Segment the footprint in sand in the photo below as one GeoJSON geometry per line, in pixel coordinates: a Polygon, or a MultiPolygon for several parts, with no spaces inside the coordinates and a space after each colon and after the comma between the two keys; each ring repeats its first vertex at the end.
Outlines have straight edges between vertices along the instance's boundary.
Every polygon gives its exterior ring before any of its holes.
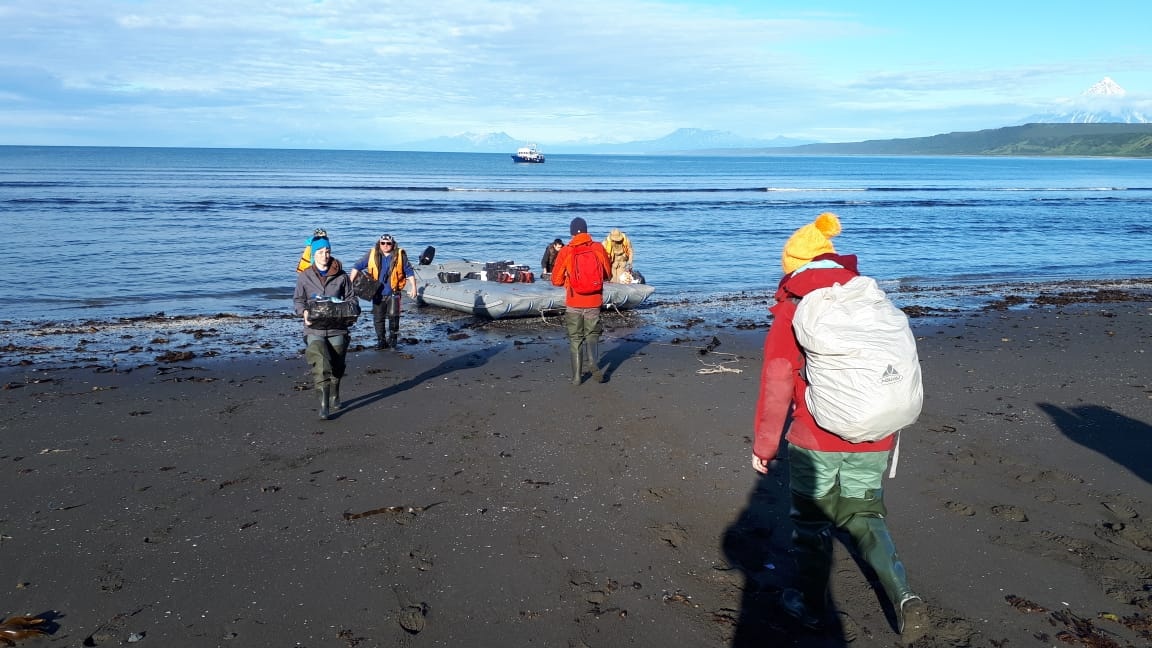
{"type": "Polygon", "coordinates": [[[998,505],[991,507],[991,512],[1002,519],[1013,522],[1027,522],[1028,518],[1022,509],[1012,505],[998,505]]]}
{"type": "Polygon", "coordinates": [[[1138,512],[1132,508],[1122,503],[1106,501],[1101,504],[1116,516],[1121,519],[1134,519],[1140,516],[1138,512]]]}
{"type": "Polygon", "coordinates": [[[1054,481],[1067,483],[1078,484],[1084,483],[1083,479],[1074,475],[1060,471],[1054,470],[1039,470],[1035,471],[1027,471],[1017,475],[1015,480],[1029,484],[1054,481]]]}
{"type": "MultiPolygon", "coordinates": [[[[614,611],[619,612],[622,616],[626,616],[627,612],[607,605],[612,594],[620,588],[620,583],[612,579],[602,579],[582,570],[574,570],[569,572],[569,583],[583,592],[583,599],[590,607],[586,610],[586,614],[598,617],[606,613],[614,611]]],[[[632,588],[640,589],[639,583],[633,583],[632,588]]]]}
{"type": "Polygon", "coordinates": [[[414,561],[416,569],[420,571],[429,571],[433,566],[433,561],[427,554],[423,548],[417,548],[409,551],[409,557],[414,561]]]}
{"type": "Polygon", "coordinates": [[[108,566],[103,564],[102,569],[106,572],[98,577],[100,589],[105,592],[117,592],[123,589],[125,582],[120,569],[108,566]]]}
{"type": "Polygon", "coordinates": [[[426,623],[427,605],[422,603],[418,605],[412,605],[405,608],[398,614],[398,621],[402,628],[411,634],[417,634],[425,628],[426,623]]]}
{"type": "Polygon", "coordinates": [[[684,544],[688,540],[688,535],[685,529],[677,523],[668,523],[653,527],[659,538],[670,546],[676,548],[684,544]]]}
{"type": "Polygon", "coordinates": [[[1144,551],[1152,551],[1152,535],[1134,525],[1120,522],[1103,522],[1097,526],[1095,533],[1097,537],[1119,546],[1129,545],[1144,551]]]}
{"type": "Polygon", "coordinates": [[[945,508],[951,512],[966,516],[974,516],[976,513],[976,509],[960,502],[950,501],[945,501],[945,508]]]}

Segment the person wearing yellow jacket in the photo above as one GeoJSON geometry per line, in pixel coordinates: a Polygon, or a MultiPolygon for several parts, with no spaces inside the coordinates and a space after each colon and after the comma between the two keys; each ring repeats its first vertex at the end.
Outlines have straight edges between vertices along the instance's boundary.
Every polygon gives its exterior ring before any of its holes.
{"type": "Polygon", "coordinates": [[[613,228],[603,244],[611,263],[611,276],[610,281],[616,283],[631,283],[630,279],[626,280],[621,276],[631,273],[633,262],[633,248],[627,236],[621,230],[613,228]]]}
{"type": "Polygon", "coordinates": [[[405,251],[399,247],[395,238],[389,234],[382,234],[371,250],[355,263],[350,276],[354,284],[361,271],[379,282],[379,287],[372,299],[373,307],[372,311],[377,340],[376,349],[380,350],[397,347],[400,317],[401,295],[406,286],[410,298],[415,300],[417,296],[416,284],[413,278],[414,272],[405,251]]]}

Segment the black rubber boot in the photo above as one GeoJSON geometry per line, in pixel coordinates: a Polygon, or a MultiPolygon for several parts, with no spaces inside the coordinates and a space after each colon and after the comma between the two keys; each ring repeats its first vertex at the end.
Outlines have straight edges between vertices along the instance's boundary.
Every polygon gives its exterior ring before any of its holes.
{"type": "Polygon", "coordinates": [[[828,589],[833,560],[832,521],[829,511],[839,497],[839,488],[834,488],[832,492],[820,498],[811,498],[792,492],[791,497],[792,508],[790,514],[793,524],[792,551],[796,569],[793,588],[784,590],[781,596],[781,604],[785,611],[803,625],[810,628],[818,627],[826,614],[828,605],[828,589]]]}
{"type": "Polygon", "coordinates": [[[570,343],[570,355],[572,371],[572,384],[577,386],[581,384],[583,377],[581,363],[581,349],[579,343],[570,343]]]}
{"type": "Polygon", "coordinates": [[[827,607],[828,599],[828,590],[833,560],[833,547],[831,529],[825,528],[820,530],[811,529],[793,534],[793,549],[797,572],[794,582],[795,587],[802,593],[805,604],[814,615],[822,617],[827,607]]]}
{"type": "MultiPolygon", "coordinates": [[[[897,619],[897,629],[905,640],[910,642],[922,636],[927,630],[927,613],[922,600],[913,592],[908,583],[905,568],[897,553],[894,542],[883,518],[873,513],[860,513],[849,518],[842,526],[852,537],[862,558],[871,566],[894,609],[897,619]]],[[[853,498],[842,498],[841,503],[851,502],[853,498]]]]}
{"type": "Polygon", "coordinates": [[[599,356],[598,347],[599,335],[591,335],[586,338],[584,347],[586,354],[586,360],[592,371],[593,378],[599,383],[605,383],[605,375],[602,371],[599,365],[599,356]]]}
{"type": "Polygon", "coordinates": [[[820,628],[822,617],[814,613],[806,604],[803,593],[793,588],[784,588],[780,594],[780,604],[785,613],[805,628],[814,630],[820,628]]]}
{"type": "Polygon", "coordinates": [[[330,386],[326,385],[317,389],[320,394],[320,399],[319,418],[322,420],[328,420],[330,416],[330,411],[329,407],[330,399],[330,386]]]}
{"type": "Polygon", "coordinates": [[[381,350],[387,349],[388,345],[386,341],[386,331],[384,318],[374,318],[374,322],[373,322],[377,340],[376,349],[381,350]]]}
{"type": "MultiPolygon", "coordinates": [[[[389,333],[388,340],[390,345],[393,349],[397,348],[397,344],[399,329],[399,324],[400,320],[399,316],[388,317],[389,333]]],[[[399,309],[399,303],[397,300],[396,304],[396,308],[399,309]]]]}
{"type": "Polygon", "coordinates": [[[902,641],[906,644],[911,644],[929,634],[931,622],[926,605],[918,595],[908,594],[897,607],[898,632],[900,633],[902,641]]]}
{"type": "Polygon", "coordinates": [[[329,405],[329,415],[338,412],[342,406],[340,394],[340,379],[332,379],[331,384],[329,397],[328,401],[329,405]]]}

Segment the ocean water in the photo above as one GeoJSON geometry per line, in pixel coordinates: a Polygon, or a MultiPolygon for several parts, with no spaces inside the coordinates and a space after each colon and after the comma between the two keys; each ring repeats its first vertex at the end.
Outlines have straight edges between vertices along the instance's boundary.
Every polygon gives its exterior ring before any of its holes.
{"type": "Polygon", "coordinates": [[[58,322],[131,317],[160,312],[170,315],[290,313],[295,264],[306,238],[317,226],[328,230],[336,256],[351,265],[382,232],[395,235],[414,260],[427,245],[436,247],[436,259],[511,260],[537,268],[545,245],[554,238],[567,239],[570,219],[583,216],[597,239],[619,226],[635,243],[636,267],[657,290],[653,303],[705,301],[770,292],[780,276],[779,249],[792,231],[826,210],[840,215],[844,232],[833,241],[840,252],[859,254],[862,269],[888,287],[959,287],[1061,280],[1152,277],[1152,160],[942,157],[734,157],[550,155],[544,165],[517,165],[505,154],[277,150],[29,147],[0,147],[0,211],[10,268],[25,275],[8,284],[20,306],[2,316],[9,321],[58,322]]]}

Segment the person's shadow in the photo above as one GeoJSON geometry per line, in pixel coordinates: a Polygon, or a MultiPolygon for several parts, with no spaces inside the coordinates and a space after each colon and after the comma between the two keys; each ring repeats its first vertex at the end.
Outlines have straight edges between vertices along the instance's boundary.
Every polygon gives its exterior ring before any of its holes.
{"type": "Polygon", "coordinates": [[[791,544],[790,499],[786,461],[775,461],[768,476],[758,474],[745,507],[725,532],[722,539],[723,551],[729,567],[740,571],[744,580],[739,612],[731,642],[732,648],[762,648],[766,646],[828,648],[847,646],[850,640],[846,638],[833,603],[819,632],[803,628],[785,613],[779,605],[780,591],[792,581],[794,569],[789,551],[791,544]]]}
{"type": "Polygon", "coordinates": [[[1147,483],[1152,482],[1152,463],[1148,459],[1152,452],[1152,425],[1126,416],[1099,405],[1083,405],[1066,408],[1050,403],[1038,403],[1038,407],[1045,412],[1068,438],[1107,457],[1147,483]]]}
{"type": "Polygon", "coordinates": [[[619,343],[604,351],[600,360],[605,382],[609,382],[617,369],[627,360],[634,356],[650,343],[648,341],[629,339],[622,339],[619,343]]]}
{"type": "Polygon", "coordinates": [[[363,407],[416,387],[425,382],[458,371],[483,366],[492,357],[503,350],[503,346],[491,346],[475,351],[464,354],[448,359],[436,366],[401,382],[370,393],[344,400],[343,407],[332,417],[334,418],[354,409],[363,407]]]}

